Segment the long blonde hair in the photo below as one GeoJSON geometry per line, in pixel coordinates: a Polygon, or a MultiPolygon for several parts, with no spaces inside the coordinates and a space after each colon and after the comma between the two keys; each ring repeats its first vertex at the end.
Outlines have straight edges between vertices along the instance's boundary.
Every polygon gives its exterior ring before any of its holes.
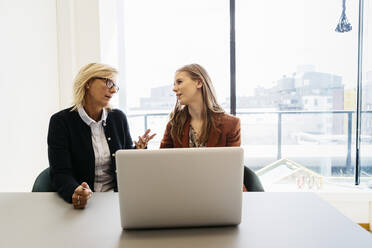
{"type": "MultiPolygon", "coordinates": [[[[201,82],[203,86],[201,87],[203,102],[204,106],[202,115],[204,120],[200,136],[198,142],[201,144],[206,144],[208,140],[210,131],[212,129],[221,132],[216,126],[216,114],[221,113],[225,113],[223,109],[218,103],[216,97],[215,91],[211,80],[207,72],[203,67],[198,64],[190,64],[182,67],[176,71],[176,73],[185,72],[189,75],[192,80],[201,82]]],[[[186,134],[183,133],[184,127],[186,123],[190,117],[187,106],[182,106],[178,100],[177,101],[173,111],[170,115],[171,131],[171,136],[173,140],[177,140],[181,144],[181,137],[186,134]]]]}
{"type": "Polygon", "coordinates": [[[113,79],[117,75],[118,71],[114,68],[104,64],[94,63],[89,63],[80,69],[78,73],[75,78],[73,88],[73,107],[71,111],[76,110],[79,105],[84,106],[85,102],[86,86],[90,81],[96,77],[100,77],[113,79]]]}

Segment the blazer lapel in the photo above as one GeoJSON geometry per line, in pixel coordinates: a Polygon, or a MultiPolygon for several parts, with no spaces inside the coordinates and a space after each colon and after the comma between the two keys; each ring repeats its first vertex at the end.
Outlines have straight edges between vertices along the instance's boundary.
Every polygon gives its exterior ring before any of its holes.
{"type": "Polygon", "coordinates": [[[187,120],[184,127],[184,131],[181,142],[182,142],[181,147],[189,147],[189,136],[190,124],[190,120],[187,120]]]}
{"type": "Polygon", "coordinates": [[[89,162],[88,166],[89,166],[90,177],[94,179],[93,180],[94,182],[95,172],[95,158],[93,146],[92,142],[91,131],[90,127],[81,119],[77,111],[76,112],[76,120],[79,124],[80,129],[80,133],[82,136],[82,140],[84,140],[84,148],[81,149],[86,149],[87,153],[88,151],[89,162]]]}
{"type": "MultiPolygon", "coordinates": [[[[218,141],[221,135],[221,132],[217,132],[217,131],[212,129],[210,132],[208,141],[206,145],[208,147],[214,147],[217,145],[217,141],[218,141]]],[[[184,133],[182,137],[182,142],[181,147],[189,147],[189,134],[190,124],[190,120],[189,120],[185,123],[184,132],[184,133]]],[[[221,117],[219,114],[216,119],[216,126],[217,128],[221,128],[222,126],[222,122],[221,117]]]]}
{"type": "MultiPolygon", "coordinates": [[[[217,139],[218,141],[221,135],[221,132],[219,132],[215,131],[217,130],[211,129],[209,135],[208,141],[206,145],[206,147],[215,147],[217,144],[217,139]]],[[[216,119],[216,127],[219,128],[220,128],[222,124],[220,115],[216,119]]]]}

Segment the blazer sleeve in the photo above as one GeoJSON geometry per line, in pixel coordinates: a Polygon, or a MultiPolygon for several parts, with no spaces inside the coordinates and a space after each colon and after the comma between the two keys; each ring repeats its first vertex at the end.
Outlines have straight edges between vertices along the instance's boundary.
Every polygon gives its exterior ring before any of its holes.
{"type": "Polygon", "coordinates": [[[64,200],[70,203],[72,202],[72,196],[75,190],[79,185],[77,181],[73,178],[71,155],[69,144],[68,131],[66,125],[62,119],[55,115],[50,118],[47,142],[48,144],[48,156],[51,173],[52,186],[64,200]]]}
{"type": "Polygon", "coordinates": [[[226,146],[230,147],[233,146],[240,146],[241,142],[241,134],[240,119],[235,117],[231,120],[231,131],[227,134],[226,139],[226,146]]]}
{"type": "Polygon", "coordinates": [[[172,148],[174,147],[173,140],[171,136],[171,124],[172,123],[168,122],[163,138],[160,145],[160,148],[172,148]]]}
{"type": "Polygon", "coordinates": [[[125,144],[124,148],[127,149],[134,149],[136,148],[133,143],[130,133],[130,131],[128,121],[126,115],[121,111],[120,110],[122,120],[124,127],[124,132],[125,144]]]}

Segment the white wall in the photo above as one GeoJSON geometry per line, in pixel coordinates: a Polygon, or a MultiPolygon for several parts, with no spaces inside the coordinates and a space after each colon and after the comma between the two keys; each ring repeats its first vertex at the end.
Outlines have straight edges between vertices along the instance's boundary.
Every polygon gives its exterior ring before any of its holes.
{"type": "MultiPolygon", "coordinates": [[[[124,78],[123,66],[119,62],[119,58],[123,57],[123,51],[119,52],[119,30],[120,24],[117,19],[123,14],[119,14],[122,2],[121,0],[99,0],[99,19],[100,43],[101,63],[108,64],[114,67],[119,70],[119,74],[117,77],[116,82],[120,88],[119,94],[115,94],[113,99],[111,101],[111,105],[116,107],[119,106],[119,97],[125,95],[124,78]]],[[[122,106],[126,106],[123,101],[126,98],[121,98],[120,101],[122,106]]]]}
{"type": "Polygon", "coordinates": [[[36,177],[44,168],[48,167],[47,148],[47,135],[49,119],[52,114],[71,105],[73,80],[76,74],[81,67],[91,62],[97,62],[106,63],[118,67],[116,12],[117,0],[0,0],[0,29],[1,33],[0,44],[0,103],[3,108],[0,126],[0,192],[30,191],[36,177]]]}
{"type": "Polygon", "coordinates": [[[97,0],[56,0],[57,4],[57,24],[59,77],[60,85],[60,106],[62,109],[71,106],[72,100],[72,91],[73,81],[75,76],[82,66],[92,62],[101,62],[100,42],[99,1],[97,0]]]}
{"type": "MultiPolygon", "coordinates": [[[[73,81],[75,76],[82,66],[92,62],[104,63],[118,68],[118,61],[119,57],[118,48],[117,19],[116,13],[117,9],[117,3],[122,0],[56,0],[57,4],[57,26],[58,48],[58,64],[60,88],[60,107],[65,108],[71,106],[73,81]]],[[[117,101],[117,99],[112,100],[117,101]]]]}
{"type": "Polygon", "coordinates": [[[56,9],[56,2],[49,0],[0,0],[0,28],[1,32],[0,45],[0,104],[1,108],[0,135],[0,191],[30,191],[36,176],[42,169],[48,167],[46,138],[50,115],[59,108],[57,52],[56,9]]]}

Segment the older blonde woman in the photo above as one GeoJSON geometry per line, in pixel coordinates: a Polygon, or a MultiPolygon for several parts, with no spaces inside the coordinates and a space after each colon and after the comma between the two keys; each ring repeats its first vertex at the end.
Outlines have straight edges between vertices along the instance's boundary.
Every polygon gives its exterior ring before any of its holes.
{"type": "MultiPolygon", "coordinates": [[[[170,120],[167,125],[163,138],[161,142],[160,148],[211,147],[240,146],[241,141],[240,126],[240,121],[237,117],[226,114],[220,105],[218,104],[212,82],[206,70],[201,66],[197,64],[191,64],[182,67],[176,71],[173,91],[176,93],[177,101],[173,111],[170,115],[170,120]]],[[[246,191],[244,185],[242,190],[246,191]]]]}
{"type": "Polygon", "coordinates": [[[75,208],[84,208],[87,204],[93,190],[102,192],[111,191],[117,191],[117,185],[115,159],[115,152],[120,149],[130,149],[137,148],[141,149],[147,146],[147,142],[153,138],[155,134],[149,136],[150,129],[133,145],[126,116],[121,110],[109,108],[109,102],[112,97],[119,89],[115,82],[117,70],[107,65],[92,63],[83,67],[78,73],[75,79],[73,89],[74,101],[72,107],[63,110],[53,115],[50,120],[48,135],[48,154],[52,184],[55,189],[64,200],[73,204],[75,208]]]}

